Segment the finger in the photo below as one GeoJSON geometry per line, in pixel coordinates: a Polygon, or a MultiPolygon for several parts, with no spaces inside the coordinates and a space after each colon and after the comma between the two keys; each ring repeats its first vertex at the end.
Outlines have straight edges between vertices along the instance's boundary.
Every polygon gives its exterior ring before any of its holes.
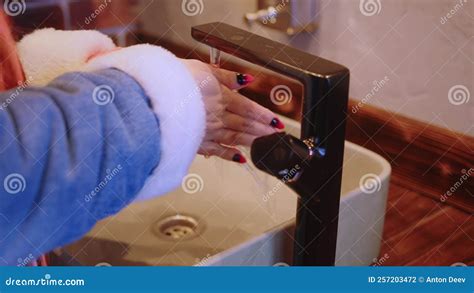
{"type": "Polygon", "coordinates": [[[217,131],[211,136],[211,140],[212,140],[221,144],[223,144],[231,146],[239,145],[246,146],[251,146],[252,142],[257,138],[257,136],[229,129],[221,129],[217,131]]]}
{"type": "Polygon", "coordinates": [[[269,125],[264,124],[258,121],[243,117],[234,113],[226,111],[222,117],[222,121],[225,127],[225,128],[257,136],[263,136],[275,133],[275,129],[269,125]]]}
{"type": "Polygon", "coordinates": [[[246,159],[241,152],[237,149],[232,147],[226,146],[221,145],[215,142],[208,141],[202,143],[200,148],[199,153],[206,156],[217,156],[223,159],[239,163],[246,163],[246,159]]]}
{"type": "Polygon", "coordinates": [[[214,67],[215,66],[210,66],[212,73],[216,77],[218,81],[230,89],[234,90],[242,88],[251,83],[255,79],[252,75],[248,74],[243,74],[228,70],[214,67]]]}
{"type": "Polygon", "coordinates": [[[234,113],[247,118],[258,121],[266,125],[269,125],[274,128],[281,129],[285,127],[284,125],[273,112],[240,94],[227,89],[223,88],[223,95],[226,95],[230,97],[229,102],[228,100],[227,110],[234,113]]]}

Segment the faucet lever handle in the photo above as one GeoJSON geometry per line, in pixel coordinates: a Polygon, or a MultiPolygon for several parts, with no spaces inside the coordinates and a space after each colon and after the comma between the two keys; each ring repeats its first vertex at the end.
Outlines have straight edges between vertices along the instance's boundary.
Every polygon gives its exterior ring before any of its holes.
{"type": "Polygon", "coordinates": [[[257,138],[251,146],[251,157],[253,162],[257,168],[287,182],[296,180],[302,171],[303,170],[302,165],[312,158],[312,151],[306,143],[291,135],[284,133],[277,133],[257,138]]]}

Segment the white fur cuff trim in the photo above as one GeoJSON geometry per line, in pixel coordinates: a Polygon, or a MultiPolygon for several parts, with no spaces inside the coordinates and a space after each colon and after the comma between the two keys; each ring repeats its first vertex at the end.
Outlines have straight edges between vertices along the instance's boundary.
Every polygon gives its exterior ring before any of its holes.
{"type": "Polygon", "coordinates": [[[134,78],[143,88],[151,100],[153,110],[159,119],[161,134],[161,158],[158,166],[147,180],[144,186],[138,195],[137,200],[146,199],[169,192],[181,184],[181,180],[186,175],[202,141],[205,131],[205,109],[200,90],[193,77],[184,64],[170,52],[160,47],[144,44],[121,49],[93,59],[84,67],[88,72],[111,67],[124,71],[134,78]]]}
{"type": "Polygon", "coordinates": [[[57,77],[67,72],[78,71],[86,62],[90,57],[96,54],[112,50],[116,47],[112,40],[107,36],[97,31],[88,30],[72,31],[64,31],[47,28],[38,30],[30,34],[25,36],[17,45],[19,55],[25,74],[30,85],[43,86],[47,84],[57,77]]]}

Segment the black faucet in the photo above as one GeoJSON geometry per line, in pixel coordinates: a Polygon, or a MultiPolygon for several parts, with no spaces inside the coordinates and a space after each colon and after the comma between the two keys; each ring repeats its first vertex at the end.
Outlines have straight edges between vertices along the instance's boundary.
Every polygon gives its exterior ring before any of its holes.
{"type": "Polygon", "coordinates": [[[192,27],[192,35],[194,39],[207,45],[216,50],[222,51],[300,81],[303,85],[303,103],[300,139],[284,133],[278,133],[255,139],[251,149],[251,157],[256,167],[283,180],[299,195],[296,218],[295,241],[293,251],[293,265],[302,266],[331,266],[335,264],[335,259],[342,172],[346,118],[350,74],[346,67],[223,23],[211,23],[192,27]]]}

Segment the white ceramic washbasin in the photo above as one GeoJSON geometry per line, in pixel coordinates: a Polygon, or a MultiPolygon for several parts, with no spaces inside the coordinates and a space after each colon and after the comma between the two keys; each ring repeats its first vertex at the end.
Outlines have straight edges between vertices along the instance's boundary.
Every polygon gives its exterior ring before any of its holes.
{"type": "MultiPolygon", "coordinates": [[[[279,263],[291,263],[292,236],[296,207],[296,194],[278,180],[255,169],[251,164],[244,166],[214,158],[207,159],[198,156],[181,188],[165,196],[145,202],[133,204],[118,214],[99,222],[87,236],[79,241],[62,249],[62,257],[67,256],[70,264],[99,265],[271,265],[279,263]]],[[[352,143],[346,142],[344,162],[336,261],[336,265],[370,265],[379,254],[391,168],[388,162],[379,155],[352,143]]],[[[287,132],[299,137],[299,122],[283,118],[287,132]]]]}

